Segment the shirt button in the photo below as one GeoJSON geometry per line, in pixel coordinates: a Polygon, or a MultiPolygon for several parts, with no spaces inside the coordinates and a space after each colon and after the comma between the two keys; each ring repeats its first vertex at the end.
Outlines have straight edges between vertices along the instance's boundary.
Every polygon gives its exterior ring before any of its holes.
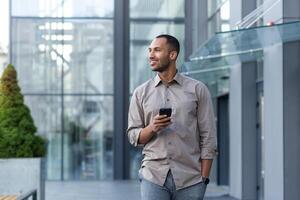
{"type": "Polygon", "coordinates": [[[168,142],[169,145],[173,144],[171,143],[173,142],[168,142]]]}

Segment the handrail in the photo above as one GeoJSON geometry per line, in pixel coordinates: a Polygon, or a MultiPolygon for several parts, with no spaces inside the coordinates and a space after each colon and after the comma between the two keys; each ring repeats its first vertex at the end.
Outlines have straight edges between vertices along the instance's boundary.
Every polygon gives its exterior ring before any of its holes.
{"type": "Polygon", "coordinates": [[[278,0],[274,2],[270,1],[272,0],[268,0],[266,1],[242,19],[236,23],[236,29],[250,28],[248,27],[250,27],[260,19],[267,13],[276,5],[282,0],[278,0]]]}

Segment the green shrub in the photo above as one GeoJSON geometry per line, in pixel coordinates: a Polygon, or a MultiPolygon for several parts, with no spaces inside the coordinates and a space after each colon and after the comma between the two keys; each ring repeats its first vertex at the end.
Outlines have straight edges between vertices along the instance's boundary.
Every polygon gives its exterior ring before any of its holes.
{"type": "Polygon", "coordinates": [[[37,129],[31,116],[30,110],[24,103],[24,98],[18,85],[17,77],[17,73],[13,65],[8,65],[4,71],[0,80],[0,158],[25,157],[43,157],[46,153],[45,140],[41,137],[35,134],[37,129]]]}

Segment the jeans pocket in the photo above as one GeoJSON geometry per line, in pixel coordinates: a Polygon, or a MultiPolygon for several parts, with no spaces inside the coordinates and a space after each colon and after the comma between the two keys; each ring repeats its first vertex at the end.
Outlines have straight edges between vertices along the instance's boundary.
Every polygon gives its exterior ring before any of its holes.
{"type": "Polygon", "coordinates": [[[138,178],[140,182],[142,181],[143,177],[142,172],[142,168],[141,168],[138,173],[138,178]]]}

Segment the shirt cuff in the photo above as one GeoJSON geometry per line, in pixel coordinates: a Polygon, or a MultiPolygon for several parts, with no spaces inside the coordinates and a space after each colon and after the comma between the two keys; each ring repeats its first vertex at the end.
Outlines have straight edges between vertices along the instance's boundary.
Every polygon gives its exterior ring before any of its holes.
{"type": "Polygon", "coordinates": [[[212,159],[218,154],[217,149],[206,148],[202,148],[201,151],[201,159],[212,159]]]}
{"type": "Polygon", "coordinates": [[[136,147],[142,147],[145,145],[141,144],[138,143],[142,128],[136,128],[130,135],[130,139],[129,139],[131,144],[135,146],[136,147]]]}

